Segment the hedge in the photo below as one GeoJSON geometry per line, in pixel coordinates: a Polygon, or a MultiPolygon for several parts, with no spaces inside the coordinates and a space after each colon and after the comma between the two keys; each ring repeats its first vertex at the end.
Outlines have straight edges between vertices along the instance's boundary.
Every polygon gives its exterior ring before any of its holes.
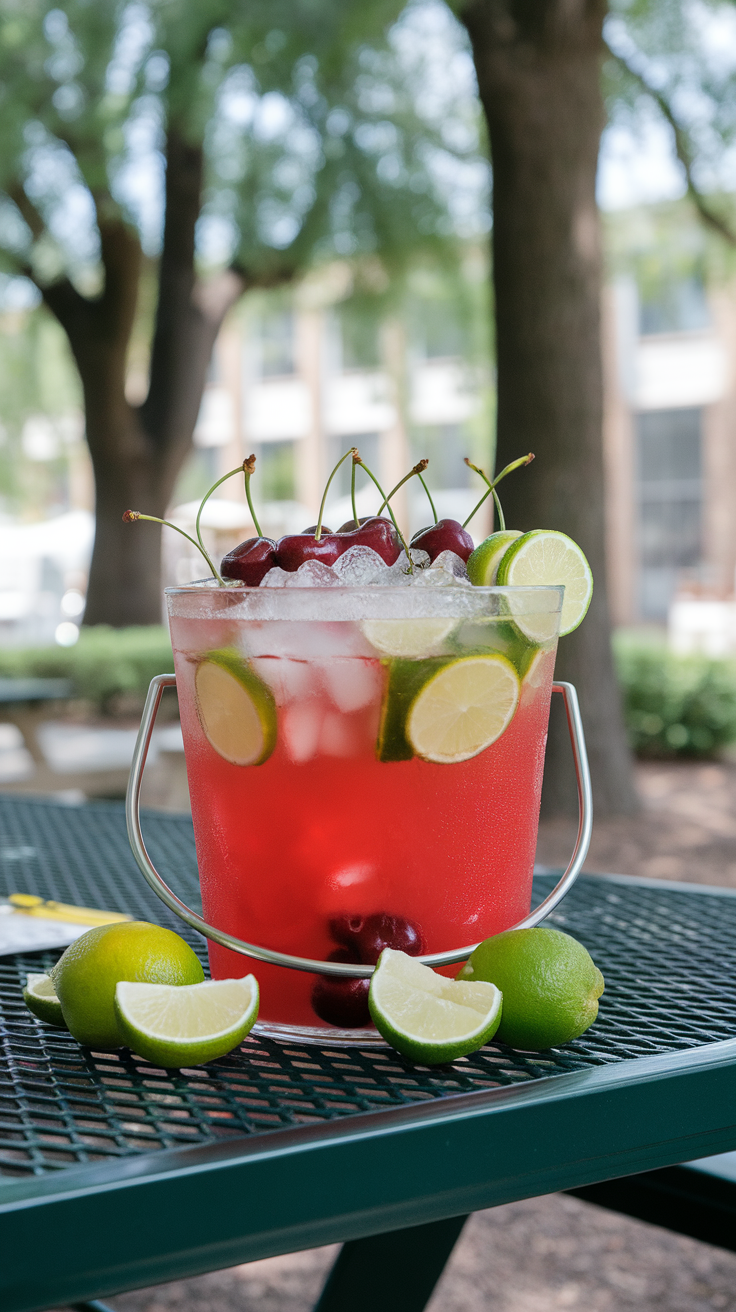
{"type": "Polygon", "coordinates": [[[617,668],[622,688],[626,723],[632,748],[640,757],[709,757],[736,739],[736,661],[672,654],[662,640],[648,639],[640,634],[623,631],[616,635],[614,646],[617,668]]]}
{"type": "Polygon", "coordinates": [[[173,671],[173,658],[168,632],[163,626],[134,627],[121,629],[101,625],[82,629],[77,643],[72,647],[49,646],[34,648],[0,647],[0,677],[47,677],[64,678],[71,681],[74,695],[92,702],[102,711],[110,711],[116,698],[126,694],[143,698],[153,675],[173,671]]]}

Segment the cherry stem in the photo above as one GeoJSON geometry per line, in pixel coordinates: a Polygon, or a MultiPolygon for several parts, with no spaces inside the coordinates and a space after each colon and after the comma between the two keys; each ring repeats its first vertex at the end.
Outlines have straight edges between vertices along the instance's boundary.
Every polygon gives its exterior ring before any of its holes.
{"type": "Polygon", "coordinates": [[[209,568],[220,585],[224,586],[224,582],[204,547],[181,528],[170,521],[131,510],[126,510],[122,517],[124,522],[131,523],[140,520],[157,523],[171,528],[182,536],[202,554],[209,568]]]}
{"type": "MultiPolygon", "coordinates": [[[[242,465],[235,469],[228,472],[215,482],[206,493],[202,499],[197,514],[195,524],[195,530],[202,554],[209,559],[203,542],[201,533],[200,522],[203,510],[207,502],[215,490],[228,479],[241,472],[245,472],[245,468],[249,461],[244,461],[242,465]]],[[[221,584],[223,582],[216,570],[212,569],[221,584]]],[[[254,456],[248,459],[253,461],[253,465],[255,461],[254,456]]],[[[261,535],[256,523],[257,532],[261,535]]]]}
{"type": "MultiPolygon", "coordinates": [[[[485,472],[466,457],[464,463],[480,475],[487,485],[487,490],[463,523],[463,527],[466,527],[486,500],[488,496],[492,494],[497,485],[509,474],[515,470],[531,463],[535,458],[533,452],[508,464],[493,480],[489,479],[485,472]]],[[[494,495],[494,502],[500,512],[500,505],[497,495],[494,495]]],[[[505,528],[505,522],[501,511],[500,516],[502,522],[501,526],[505,528]]]]}
{"type": "Polygon", "coordinates": [[[428,487],[428,486],[420,472],[418,476],[421,483],[428,498],[433,515],[434,520],[434,524],[438,524],[438,517],[434,502],[428,487]]]}
{"type": "Polygon", "coordinates": [[[330,474],[326,483],[320,506],[318,519],[315,534],[315,541],[320,541],[322,532],[322,524],[327,495],[332,481],[338,469],[348,457],[357,453],[357,448],[352,447],[340,458],[330,474]]]}
{"type": "Polygon", "coordinates": [[[427,467],[429,462],[425,457],[416,464],[397,484],[385,498],[377,513],[380,517],[381,512],[389,503],[393,497],[404,484],[412,477],[416,475],[420,476],[427,467]]]}
{"type": "Polygon", "coordinates": [[[356,464],[353,460],[351,470],[351,499],[353,518],[353,520],[356,530],[359,526],[359,522],[357,514],[356,499],[356,464]]]}
{"type": "Polygon", "coordinates": [[[258,537],[263,537],[262,532],[253,505],[250,489],[250,479],[255,470],[256,456],[252,453],[243,463],[242,470],[244,475],[245,491],[247,501],[258,537]]]}
{"type": "Polygon", "coordinates": [[[505,518],[498,495],[495,489],[492,489],[492,494],[498,517],[500,530],[504,531],[506,528],[505,518]]]}
{"type": "Polygon", "coordinates": [[[383,489],[375,476],[361,458],[357,450],[354,448],[353,457],[354,464],[359,464],[371,479],[377,488],[383,499],[382,506],[386,506],[403,549],[407,557],[409,568],[408,572],[414,573],[413,562],[408,547],[399,527],[389,500],[387,499],[383,489]]]}

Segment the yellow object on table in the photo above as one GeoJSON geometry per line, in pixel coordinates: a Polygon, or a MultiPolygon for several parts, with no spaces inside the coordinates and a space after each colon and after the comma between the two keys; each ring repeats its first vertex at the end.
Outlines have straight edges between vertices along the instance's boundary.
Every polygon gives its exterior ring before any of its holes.
{"type": "Polygon", "coordinates": [[[10,893],[6,899],[15,912],[44,919],[68,922],[78,925],[95,926],[133,920],[128,914],[75,906],[58,902],[54,900],[45,900],[39,896],[22,893],[10,893]]]}

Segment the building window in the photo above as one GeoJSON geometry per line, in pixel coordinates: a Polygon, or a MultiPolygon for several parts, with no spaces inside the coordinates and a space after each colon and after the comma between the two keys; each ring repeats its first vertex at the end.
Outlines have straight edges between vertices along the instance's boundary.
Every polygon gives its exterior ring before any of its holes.
{"type": "Polygon", "coordinates": [[[294,319],[290,310],[284,310],[264,315],[260,322],[259,345],[259,370],[261,377],[288,376],[296,373],[295,360],[294,319]]]}
{"type": "Polygon", "coordinates": [[[660,620],[666,618],[668,607],[683,572],[696,570],[701,562],[702,481],[701,462],[701,409],[683,409],[643,412],[636,417],[638,457],[639,552],[640,558],[640,611],[643,619],[660,620]]]}
{"type": "Polygon", "coordinates": [[[277,441],[260,444],[257,453],[258,491],[261,498],[267,502],[296,500],[295,445],[294,441],[277,441]]]}
{"type": "Polygon", "coordinates": [[[658,285],[641,289],[639,308],[639,329],[642,336],[670,333],[701,331],[711,327],[711,319],[704,284],[700,278],[695,276],[688,278],[676,278],[668,277],[658,285]]]}

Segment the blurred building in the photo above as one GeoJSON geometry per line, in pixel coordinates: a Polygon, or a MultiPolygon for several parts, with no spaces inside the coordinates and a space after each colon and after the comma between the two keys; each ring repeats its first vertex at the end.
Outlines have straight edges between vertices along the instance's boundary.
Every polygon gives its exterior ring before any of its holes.
{"type": "MultiPolygon", "coordinates": [[[[692,277],[670,280],[657,299],[644,300],[632,278],[620,278],[605,295],[606,449],[608,493],[607,519],[610,596],[615,623],[665,622],[675,601],[724,602],[733,595],[736,548],[736,289],[727,286],[707,294],[700,279],[692,277]]],[[[704,614],[697,606],[679,612],[677,623],[681,650],[689,645],[681,625],[698,627],[704,614]]]]}
{"type": "MultiPolygon", "coordinates": [[[[349,305],[320,307],[271,304],[265,298],[258,312],[233,315],[217,342],[195,433],[195,456],[180,485],[195,494],[174,506],[170,515],[185,528],[193,524],[200,492],[252,452],[257,456],[252,492],[262,531],[272,537],[301,530],[315,520],[325,482],[339,458],[354,445],[386,491],[395,485],[420,457],[430,458],[427,480],[439,514],[465,519],[482,494],[483,485],[464,463],[465,455],[486,465],[490,458],[489,410],[490,370],[477,367],[450,310],[430,306],[418,328],[412,329],[410,316],[381,321],[349,305]]],[[[224,483],[206,509],[203,522],[211,549],[219,555],[255,531],[245,501],[242,478],[224,483]]],[[[329,492],[324,521],[334,529],[351,517],[351,461],[339,468],[329,492]]],[[[202,566],[184,540],[170,534],[166,544],[166,573],[171,581],[182,582],[201,576],[202,566]]],[[[413,530],[432,521],[426,495],[415,479],[393,502],[399,518],[413,530]]],[[[366,474],[357,471],[356,502],[359,516],[376,512],[381,499],[366,474]]],[[[472,526],[483,537],[491,522],[485,505],[472,526]]]]}

